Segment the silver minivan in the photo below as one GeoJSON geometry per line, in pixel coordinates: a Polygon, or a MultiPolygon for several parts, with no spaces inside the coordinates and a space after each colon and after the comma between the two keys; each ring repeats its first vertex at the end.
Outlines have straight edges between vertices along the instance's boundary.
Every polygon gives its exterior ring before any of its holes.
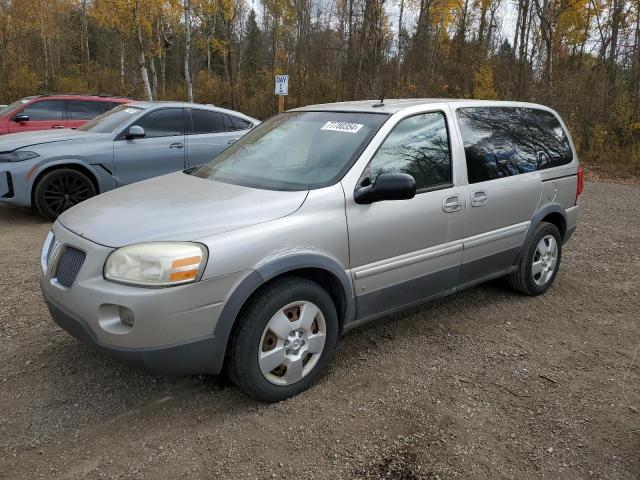
{"type": "Polygon", "coordinates": [[[54,320],[72,335],[110,355],[160,372],[182,374],[227,372],[242,390],[262,401],[278,401],[301,392],[314,383],[326,369],[341,334],[378,317],[502,276],[519,293],[539,296],[552,286],[560,264],[562,247],[576,228],[578,213],[577,199],[582,189],[582,170],[566,126],[554,111],[541,105],[511,102],[418,99],[350,102],[310,106],[285,112],[261,124],[208,164],[107,192],[70,209],[58,218],[45,242],[41,259],[41,289],[54,320]]]}

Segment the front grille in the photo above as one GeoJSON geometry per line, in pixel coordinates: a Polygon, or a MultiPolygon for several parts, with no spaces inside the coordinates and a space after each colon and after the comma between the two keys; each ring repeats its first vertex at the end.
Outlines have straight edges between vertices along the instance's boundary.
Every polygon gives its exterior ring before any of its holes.
{"type": "Polygon", "coordinates": [[[86,256],[86,253],[80,250],[70,246],[65,247],[65,248],[56,270],[56,277],[57,283],[66,288],[70,288],[75,280],[82,266],[86,256]]]}

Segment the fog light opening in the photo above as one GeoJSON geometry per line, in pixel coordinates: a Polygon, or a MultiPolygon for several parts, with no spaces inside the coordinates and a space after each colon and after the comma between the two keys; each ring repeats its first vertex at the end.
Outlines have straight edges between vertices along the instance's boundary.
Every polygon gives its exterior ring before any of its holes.
{"type": "Polygon", "coordinates": [[[125,307],[119,305],[118,310],[119,316],[122,323],[132,328],[133,328],[134,324],[134,313],[129,309],[125,307]]]}

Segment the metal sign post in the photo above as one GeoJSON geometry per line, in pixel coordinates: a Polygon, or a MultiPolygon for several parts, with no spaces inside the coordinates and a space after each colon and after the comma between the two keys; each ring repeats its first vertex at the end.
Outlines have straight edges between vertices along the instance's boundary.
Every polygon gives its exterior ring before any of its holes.
{"type": "Polygon", "coordinates": [[[288,94],[288,82],[289,78],[288,75],[275,75],[275,93],[278,97],[278,112],[281,113],[285,110],[285,101],[284,97],[288,94]]]}

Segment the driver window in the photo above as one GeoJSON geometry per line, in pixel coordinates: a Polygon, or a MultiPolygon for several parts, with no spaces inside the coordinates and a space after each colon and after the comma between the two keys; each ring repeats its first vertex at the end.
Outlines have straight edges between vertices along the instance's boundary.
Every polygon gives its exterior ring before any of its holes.
{"type": "Polygon", "coordinates": [[[134,124],[143,128],[145,132],[145,138],[151,138],[177,136],[183,135],[184,131],[184,117],[182,108],[164,108],[151,112],[143,118],[134,124]]]}
{"type": "Polygon", "coordinates": [[[371,182],[375,182],[376,177],[383,173],[405,173],[414,177],[417,190],[452,183],[452,169],[448,135],[444,114],[440,112],[432,112],[416,115],[402,120],[392,131],[381,146],[370,163],[368,175],[371,182]]]}

